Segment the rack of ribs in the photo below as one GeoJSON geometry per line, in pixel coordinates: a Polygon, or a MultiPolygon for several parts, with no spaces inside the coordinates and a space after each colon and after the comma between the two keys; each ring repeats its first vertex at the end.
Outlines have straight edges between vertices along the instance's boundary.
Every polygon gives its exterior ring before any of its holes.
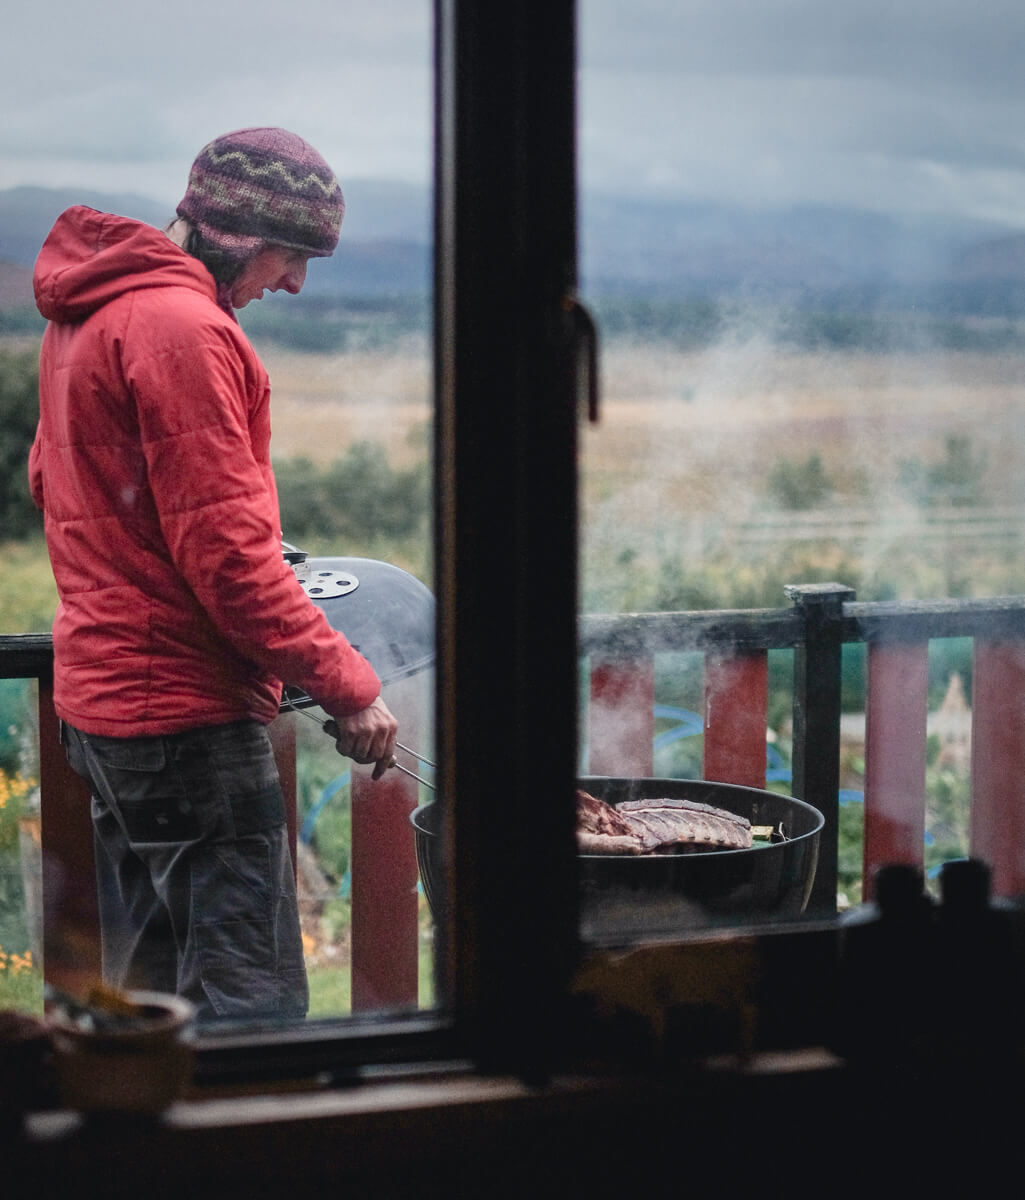
{"type": "Polygon", "coordinates": [[[614,807],[579,788],[576,794],[577,823],[576,828],[578,851],[583,854],[615,855],[672,854],[751,848],[753,839],[750,820],[705,803],[673,798],[647,799],[622,802],[614,807]]]}

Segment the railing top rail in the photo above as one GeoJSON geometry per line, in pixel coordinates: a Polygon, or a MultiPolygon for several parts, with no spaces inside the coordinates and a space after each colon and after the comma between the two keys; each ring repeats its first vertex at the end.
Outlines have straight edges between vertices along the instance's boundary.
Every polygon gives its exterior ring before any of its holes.
{"type": "MultiPolygon", "coordinates": [[[[704,652],[718,648],[745,650],[794,648],[804,643],[805,621],[799,605],[778,608],[582,615],[579,625],[580,653],[628,659],[663,652],[704,652]]],[[[881,641],[914,641],[948,637],[1025,638],[1025,595],[1011,595],[986,598],[864,602],[849,600],[839,605],[840,640],[850,643],[881,641]]],[[[0,635],[0,678],[45,678],[52,672],[52,640],[49,633],[0,635]]]]}
{"type": "Polygon", "coordinates": [[[922,640],[947,637],[1025,637],[1025,596],[1013,595],[978,599],[948,599],[921,601],[850,602],[843,604],[843,640],[849,642],[888,640],[922,640]]]}
{"type": "Polygon", "coordinates": [[[53,663],[52,637],[49,633],[0,635],[0,678],[12,679],[21,678],[46,678],[52,673],[53,663]]]}
{"type": "Polygon", "coordinates": [[[722,645],[743,649],[764,649],[789,647],[799,644],[803,637],[804,622],[794,608],[769,609],[662,612],[619,614],[590,614],[581,617],[578,634],[581,653],[623,658],[668,651],[703,651],[722,645]]]}
{"type": "MultiPolygon", "coordinates": [[[[804,643],[805,622],[798,606],[794,608],[633,613],[583,616],[580,622],[581,653],[627,658],[665,651],[704,651],[721,646],[741,650],[794,648],[804,643]]],[[[890,640],[915,641],[949,637],[1025,637],[1025,596],[1017,595],[973,599],[944,599],[919,601],[843,602],[838,608],[840,640],[850,643],[890,640]]]]}

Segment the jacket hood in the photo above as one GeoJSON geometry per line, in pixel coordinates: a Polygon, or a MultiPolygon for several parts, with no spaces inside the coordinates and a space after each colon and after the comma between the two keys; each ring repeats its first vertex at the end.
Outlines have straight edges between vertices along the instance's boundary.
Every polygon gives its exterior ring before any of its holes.
{"type": "Polygon", "coordinates": [[[183,286],[207,295],[216,302],[216,284],[205,267],[175,244],[164,232],[137,220],[107,214],[81,205],[66,210],[56,221],[37,258],[33,280],[37,306],[44,319],[60,321],[78,321],[127,292],[154,287],[183,286]]]}

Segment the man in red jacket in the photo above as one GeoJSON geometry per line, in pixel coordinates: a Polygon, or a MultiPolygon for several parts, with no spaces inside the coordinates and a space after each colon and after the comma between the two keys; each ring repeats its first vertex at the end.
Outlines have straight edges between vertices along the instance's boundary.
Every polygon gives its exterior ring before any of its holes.
{"type": "Polygon", "coordinates": [[[278,713],[283,681],[305,689],[331,716],[339,752],[382,773],[391,761],[397,729],[373,669],[308,598],[283,557],[277,497],[270,459],[269,383],[264,369],[233,313],[268,290],[299,293],[310,257],[334,253],[345,206],[337,178],[313,146],[285,130],[256,127],[218,137],[197,155],[176,219],[165,231],[80,206],[62,213],[43,246],[34,273],[38,308],[48,320],[40,360],[40,420],[29,466],[31,493],[45,515],[46,537],[60,600],[54,624],[54,697],[70,762],[91,784],[105,979],[112,984],[178,992],[196,1003],[200,1017],[306,1013],[308,994],[282,797],[266,726],[278,713]]]}

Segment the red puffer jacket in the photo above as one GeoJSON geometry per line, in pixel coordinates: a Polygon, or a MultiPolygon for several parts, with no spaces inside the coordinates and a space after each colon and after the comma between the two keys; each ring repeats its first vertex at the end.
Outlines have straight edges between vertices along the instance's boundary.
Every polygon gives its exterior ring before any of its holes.
{"type": "Polygon", "coordinates": [[[270,459],[269,387],[265,369],[232,315],[218,307],[213,277],[158,229],[79,206],[61,215],[39,253],[34,280],[39,311],[49,320],[41,351],[39,427],[28,465],[33,498],[45,514],[46,536],[60,600],[53,629],[56,713],[83,731],[108,736],[154,735],[250,717],[268,723],[278,712],[282,680],[302,687],[331,713],[342,716],[365,708],[380,692],[378,676],[305,594],[282,555],[280,517],[270,459]]]}

